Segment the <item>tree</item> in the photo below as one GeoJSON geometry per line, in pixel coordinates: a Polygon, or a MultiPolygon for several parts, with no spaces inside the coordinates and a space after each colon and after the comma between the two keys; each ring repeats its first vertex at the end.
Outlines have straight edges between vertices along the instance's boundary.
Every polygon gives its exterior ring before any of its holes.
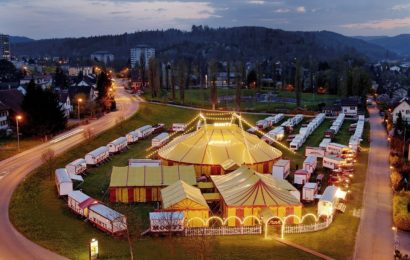
{"type": "Polygon", "coordinates": [[[146,63],[145,56],[141,53],[139,62],[138,66],[139,64],[139,69],[141,81],[141,85],[143,89],[145,86],[145,75],[146,63]]]}
{"type": "Polygon", "coordinates": [[[113,99],[109,95],[109,90],[112,86],[112,82],[107,73],[106,73],[104,69],[99,75],[97,81],[97,86],[98,93],[97,100],[101,107],[106,111],[110,111],[112,106],[113,99]]]}
{"type": "Polygon", "coordinates": [[[49,177],[51,181],[53,178],[53,174],[55,170],[56,162],[55,158],[55,154],[54,150],[50,149],[48,149],[42,153],[41,158],[43,163],[46,168],[46,169],[49,174],[49,177]]]}
{"type": "Polygon", "coordinates": [[[295,84],[296,102],[296,106],[298,109],[301,105],[301,91],[302,86],[301,81],[301,66],[299,61],[297,59],[296,64],[295,80],[295,84]]]}
{"type": "Polygon", "coordinates": [[[21,73],[20,73],[17,71],[15,66],[9,61],[4,59],[0,59],[0,81],[5,82],[9,82],[17,80],[21,78],[21,73]]]}
{"type": "Polygon", "coordinates": [[[171,86],[172,100],[175,100],[176,98],[176,90],[175,92],[176,86],[176,81],[177,75],[176,77],[177,72],[177,68],[176,70],[175,65],[172,65],[170,69],[171,71],[170,70],[171,76],[171,86]]]}
{"type": "Polygon", "coordinates": [[[243,79],[244,71],[244,67],[242,62],[237,62],[235,68],[235,78],[236,84],[235,99],[236,107],[237,111],[240,111],[241,102],[242,88],[243,79]]]}
{"type": "Polygon", "coordinates": [[[231,83],[230,80],[231,68],[231,64],[228,60],[227,65],[227,86],[229,87],[231,83]]]}
{"type": "Polygon", "coordinates": [[[151,89],[151,94],[153,98],[158,96],[159,94],[159,88],[160,90],[159,83],[160,85],[159,79],[158,66],[157,61],[155,58],[151,58],[149,61],[149,82],[151,89]]]}
{"type": "Polygon", "coordinates": [[[248,73],[247,78],[247,82],[248,88],[252,88],[256,87],[257,81],[258,80],[257,77],[257,72],[254,70],[252,70],[248,73]]]}
{"type": "MultiPolygon", "coordinates": [[[[56,69],[54,76],[54,85],[55,87],[64,88],[68,87],[68,80],[66,75],[59,65],[56,69]]],[[[82,70],[81,73],[82,75],[82,70]]],[[[82,80],[82,77],[81,78],[82,80]]]]}
{"type": "Polygon", "coordinates": [[[47,136],[65,129],[67,120],[58,99],[57,95],[49,90],[44,90],[40,87],[36,86],[33,80],[28,84],[26,96],[25,94],[22,104],[22,109],[25,115],[26,123],[22,127],[22,132],[29,136],[44,136],[47,140],[47,136]]]}
{"type": "Polygon", "coordinates": [[[212,109],[215,110],[217,105],[217,101],[218,97],[217,92],[217,87],[216,83],[217,77],[217,64],[214,60],[210,62],[210,75],[211,85],[210,89],[211,93],[211,97],[212,109]]]}
{"type": "Polygon", "coordinates": [[[180,98],[180,102],[183,104],[184,104],[185,98],[185,94],[186,76],[186,64],[184,60],[180,60],[178,66],[178,82],[180,98]]]}

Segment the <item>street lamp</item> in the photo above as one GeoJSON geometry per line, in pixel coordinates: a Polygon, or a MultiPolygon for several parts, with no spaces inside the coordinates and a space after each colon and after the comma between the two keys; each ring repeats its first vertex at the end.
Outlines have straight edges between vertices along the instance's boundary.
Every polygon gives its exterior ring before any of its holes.
{"type": "Polygon", "coordinates": [[[82,98],[78,98],[77,101],[78,105],[77,103],[78,113],[78,120],[80,120],[80,103],[83,101],[82,98]]]}
{"type": "Polygon", "coordinates": [[[18,152],[20,151],[20,147],[19,134],[19,121],[22,120],[22,116],[21,115],[17,115],[15,119],[16,119],[16,124],[17,136],[17,140],[18,152]]]}

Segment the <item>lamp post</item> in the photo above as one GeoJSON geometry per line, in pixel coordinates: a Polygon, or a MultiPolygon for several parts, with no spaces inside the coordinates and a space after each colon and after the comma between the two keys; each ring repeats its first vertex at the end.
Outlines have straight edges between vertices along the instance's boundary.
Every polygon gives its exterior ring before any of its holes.
{"type": "Polygon", "coordinates": [[[82,98],[78,98],[77,101],[78,115],[78,120],[80,120],[80,103],[83,101],[82,98]]]}
{"type": "Polygon", "coordinates": [[[16,123],[17,137],[17,142],[18,152],[20,151],[20,147],[19,134],[19,122],[22,118],[22,116],[21,115],[17,115],[15,119],[16,119],[16,123]]]}

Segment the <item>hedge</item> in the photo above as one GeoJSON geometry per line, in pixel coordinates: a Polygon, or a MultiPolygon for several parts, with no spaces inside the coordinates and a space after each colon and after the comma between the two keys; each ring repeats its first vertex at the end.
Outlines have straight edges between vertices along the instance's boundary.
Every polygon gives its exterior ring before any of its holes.
{"type": "Polygon", "coordinates": [[[410,231],[410,213],[408,209],[410,202],[410,192],[401,192],[396,194],[395,194],[393,198],[393,221],[395,226],[400,229],[410,231]]]}

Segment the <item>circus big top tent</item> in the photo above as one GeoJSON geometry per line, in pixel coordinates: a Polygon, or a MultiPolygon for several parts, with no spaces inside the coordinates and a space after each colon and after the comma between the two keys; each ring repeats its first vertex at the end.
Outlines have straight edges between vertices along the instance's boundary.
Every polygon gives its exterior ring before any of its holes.
{"type": "MultiPolygon", "coordinates": [[[[301,218],[302,208],[302,204],[288,191],[288,187],[270,175],[261,174],[247,167],[241,167],[228,175],[214,176],[210,176],[220,194],[223,200],[222,204],[223,214],[225,218],[235,216],[241,219],[251,215],[258,216],[263,209],[268,208],[272,211],[275,216],[282,218],[293,214],[301,218]]],[[[231,218],[228,222],[228,226],[234,226],[238,224],[235,219],[231,218]]],[[[254,224],[252,219],[249,219],[243,224],[248,225],[254,224]]]]}
{"type": "Polygon", "coordinates": [[[236,124],[230,123],[216,123],[214,124],[205,124],[200,128],[194,132],[178,137],[158,151],[158,155],[162,161],[164,165],[194,165],[197,175],[217,175],[225,173],[222,166],[227,161],[232,161],[238,165],[247,165],[262,173],[270,173],[273,163],[282,157],[282,152],[275,148],[267,144],[255,135],[248,133],[236,124]]]}

